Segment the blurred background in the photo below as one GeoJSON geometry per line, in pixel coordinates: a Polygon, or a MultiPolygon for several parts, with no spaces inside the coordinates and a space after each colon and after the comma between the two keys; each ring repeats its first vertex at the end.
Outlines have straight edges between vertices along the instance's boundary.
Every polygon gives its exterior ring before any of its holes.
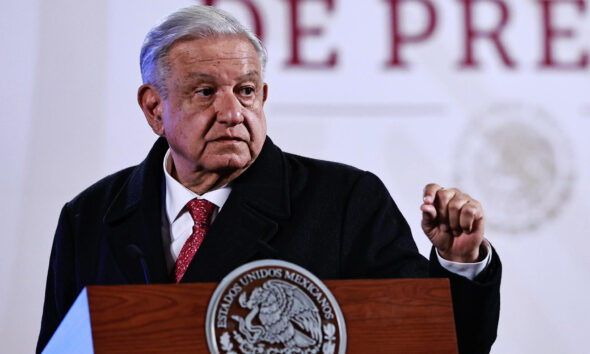
{"type": "Polygon", "coordinates": [[[143,0],[109,1],[25,0],[4,2],[1,13],[0,97],[5,104],[2,116],[0,192],[3,254],[0,258],[0,352],[32,353],[39,329],[50,248],[61,206],[89,185],[106,175],[141,161],[155,140],[136,102],[136,91],[141,82],[138,59],[143,37],[158,20],[177,9],[191,4],[211,3],[229,11],[262,36],[270,56],[265,78],[271,90],[266,109],[270,137],[285,151],[346,163],[374,172],[384,181],[412,228],[421,253],[428,255],[430,245],[420,229],[420,206],[423,186],[430,182],[461,187],[483,203],[487,218],[486,236],[500,253],[504,268],[499,336],[492,353],[588,353],[590,273],[589,238],[590,124],[590,4],[585,0],[364,0],[219,0],[215,1],[143,0]]]}

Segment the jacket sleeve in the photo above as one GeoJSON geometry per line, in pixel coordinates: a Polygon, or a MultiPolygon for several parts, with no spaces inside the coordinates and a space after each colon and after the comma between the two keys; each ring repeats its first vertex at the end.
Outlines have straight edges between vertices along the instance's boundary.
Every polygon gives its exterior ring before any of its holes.
{"type": "Polygon", "coordinates": [[[494,250],[492,261],[485,270],[472,281],[444,269],[439,263],[433,248],[429,263],[418,251],[408,225],[383,183],[373,174],[366,172],[359,177],[351,191],[344,220],[343,233],[343,264],[341,265],[343,277],[360,278],[411,278],[442,277],[450,279],[452,297],[458,343],[460,353],[476,354],[489,352],[496,337],[499,314],[501,266],[500,260],[494,250]]]}
{"type": "Polygon", "coordinates": [[[73,303],[76,297],[74,257],[74,245],[71,224],[71,217],[68,203],[62,209],[57,227],[51,252],[47,279],[44,304],[41,324],[41,328],[35,352],[40,353],[44,348],[73,303]]]}
{"type": "Polygon", "coordinates": [[[489,265],[472,281],[466,278],[448,271],[439,264],[433,247],[430,257],[430,276],[450,278],[450,282],[459,351],[461,353],[477,354],[482,353],[489,353],[497,335],[500,306],[500,287],[502,266],[496,251],[492,249],[492,259],[489,265]]]}
{"type": "Polygon", "coordinates": [[[426,258],[419,254],[409,226],[385,187],[379,178],[370,172],[364,172],[356,181],[349,195],[345,212],[342,241],[343,247],[343,257],[342,272],[345,277],[360,278],[423,278],[428,277],[428,262],[426,258]]]}

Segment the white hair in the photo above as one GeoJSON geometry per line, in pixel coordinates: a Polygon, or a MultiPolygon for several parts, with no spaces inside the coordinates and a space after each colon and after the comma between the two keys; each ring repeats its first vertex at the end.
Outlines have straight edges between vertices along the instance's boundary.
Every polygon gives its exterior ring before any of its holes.
{"type": "Polygon", "coordinates": [[[141,49],[140,64],[143,83],[154,85],[163,96],[167,96],[166,88],[164,81],[167,74],[168,66],[166,58],[172,46],[179,40],[194,39],[208,39],[228,35],[245,37],[254,47],[259,57],[263,73],[266,66],[267,58],[267,53],[259,38],[243,26],[232,16],[226,12],[216,8],[207,6],[191,6],[177,11],[169,15],[159,24],[151,29],[146,36],[141,49]]]}

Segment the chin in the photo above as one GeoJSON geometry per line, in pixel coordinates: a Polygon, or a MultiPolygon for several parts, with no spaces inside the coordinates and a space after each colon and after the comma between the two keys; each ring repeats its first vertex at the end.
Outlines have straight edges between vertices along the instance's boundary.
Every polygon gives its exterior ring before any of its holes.
{"type": "Polygon", "coordinates": [[[250,165],[251,161],[250,157],[234,156],[230,156],[226,158],[218,158],[210,164],[209,170],[213,170],[218,172],[222,174],[230,174],[236,171],[241,170],[246,168],[250,165]]]}

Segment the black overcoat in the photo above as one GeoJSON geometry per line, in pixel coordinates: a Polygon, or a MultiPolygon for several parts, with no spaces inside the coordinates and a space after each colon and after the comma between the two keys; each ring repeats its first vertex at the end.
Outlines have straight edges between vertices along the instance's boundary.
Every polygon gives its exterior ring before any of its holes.
{"type": "MultiPolygon", "coordinates": [[[[431,253],[431,262],[419,254],[407,224],[382,182],[373,174],[346,165],[307,158],[283,152],[267,138],[260,155],[250,167],[232,183],[232,192],[208,232],[199,250],[183,277],[182,282],[219,281],[233,269],[249,261],[267,258],[281,259],[303,266],[321,279],[450,277],[459,344],[461,353],[487,353],[496,337],[499,312],[500,261],[495,253],[490,265],[474,282],[443,270],[431,253]]],[[[65,205],[61,213],[51,253],[42,322],[37,351],[43,348],[84,286],[104,284],[141,284],[146,282],[140,262],[129,254],[128,245],[135,244],[145,253],[152,283],[165,283],[173,281],[167,270],[162,239],[164,182],[162,163],[169,144],[161,137],[142,163],[108,176],[87,189],[65,205]]]]}

